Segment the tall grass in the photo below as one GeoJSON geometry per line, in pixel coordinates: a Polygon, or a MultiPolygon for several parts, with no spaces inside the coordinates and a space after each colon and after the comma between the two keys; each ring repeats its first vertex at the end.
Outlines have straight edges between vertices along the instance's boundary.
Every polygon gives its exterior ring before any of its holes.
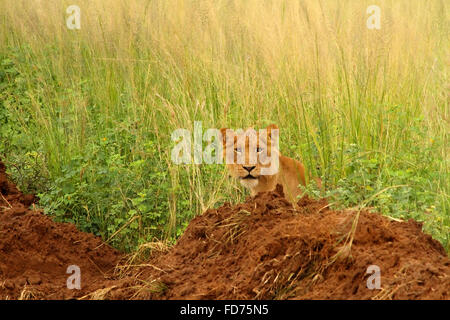
{"type": "Polygon", "coordinates": [[[220,165],[175,165],[170,161],[171,133],[178,128],[192,129],[194,121],[202,121],[203,128],[263,126],[275,121],[281,129],[281,152],[303,161],[311,172],[324,178],[328,196],[333,197],[342,205],[357,205],[388,186],[401,185],[375,198],[370,204],[390,216],[423,220],[429,231],[449,248],[449,99],[448,95],[449,7],[444,0],[341,1],[237,0],[191,0],[45,1],[7,0],[0,3],[0,45],[2,91],[0,151],[9,163],[12,173],[22,187],[41,194],[41,203],[49,212],[108,238],[118,247],[129,249],[151,237],[176,237],[192,216],[226,200],[239,201],[245,192],[228,178],[220,165]],[[81,30],[69,30],[66,26],[66,7],[75,3],[81,8],[81,30]],[[372,4],[381,7],[381,30],[368,30],[366,8],[372,4]]]}

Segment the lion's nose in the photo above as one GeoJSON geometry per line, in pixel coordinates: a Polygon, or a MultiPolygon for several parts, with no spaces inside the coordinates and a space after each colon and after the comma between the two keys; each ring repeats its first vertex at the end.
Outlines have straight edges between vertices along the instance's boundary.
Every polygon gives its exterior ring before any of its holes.
{"type": "Polygon", "coordinates": [[[256,166],[253,166],[247,167],[244,166],[242,167],[250,173],[256,166]]]}

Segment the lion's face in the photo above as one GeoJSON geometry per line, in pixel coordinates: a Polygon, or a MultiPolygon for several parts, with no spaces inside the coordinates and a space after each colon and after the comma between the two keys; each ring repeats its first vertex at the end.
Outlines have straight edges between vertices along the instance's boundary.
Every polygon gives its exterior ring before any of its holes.
{"type": "Polygon", "coordinates": [[[237,134],[231,130],[225,128],[221,129],[223,140],[223,152],[225,162],[231,176],[240,180],[241,184],[247,187],[252,188],[256,186],[262,176],[273,175],[277,173],[278,169],[278,138],[275,144],[274,135],[274,129],[279,129],[273,125],[259,132],[251,128],[237,134]]]}

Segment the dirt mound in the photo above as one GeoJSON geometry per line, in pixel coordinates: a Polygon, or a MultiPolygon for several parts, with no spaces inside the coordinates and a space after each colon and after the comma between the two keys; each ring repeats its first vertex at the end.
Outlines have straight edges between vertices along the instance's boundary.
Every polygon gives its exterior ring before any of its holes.
{"type": "Polygon", "coordinates": [[[28,209],[36,199],[30,195],[24,195],[6,178],[4,166],[0,164],[0,299],[32,298],[59,299],[75,298],[94,299],[449,299],[450,279],[450,260],[442,246],[423,232],[421,224],[411,220],[407,222],[394,221],[379,214],[354,210],[332,211],[324,200],[301,199],[294,208],[284,197],[280,186],[273,192],[260,194],[238,205],[226,204],[217,209],[211,209],[193,219],[183,235],[171,249],[159,242],[147,244],[131,256],[125,257],[93,235],[80,232],[73,225],[56,223],[39,211],[28,209]],[[65,284],[69,276],[66,272],[69,265],[78,265],[81,270],[81,290],[68,290],[65,284]],[[367,285],[370,275],[366,271],[370,265],[377,265],[381,273],[379,289],[368,289],[367,285]]]}
{"type": "Polygon", "coordinates": [[[166,253],[159,253],[129,274],[128,278],[122,279],[123,283],[110,291],[107,297],[118,299],[128,298],[201,299],[449,299],[450,279],[450,261],[441,244],[421,231],[421,224],[414,221],[402,222],[393,221],[378,214],[362,211],[330,211],[325,200],[319,201],[303,198],[295,209],[283,198],[282,189],[274,192],[260,194],[255,198],[234,206],[227,204],[215,210],[209,210],[194,219],[176,245],[166,253]],[[381,289],[367,289],[367,281],[371,274],[365,274],[369,265],[378,265],[381,273],[381,289]]]}
{"type": "Polygon", "coordinates": [[[108,282],[108,275],[118,262],[121,254],[107,245],[102,243],[101,239],[89,234],[78,231],[73,225],[53,222],[49,217],[38,211],[28,208],[35,202],[35,197],[31,195],[24,195],[6,177],[4,165],[0,162],[0,299],[63,299],[80,297],[92,291],[105,286],[108,282]],[[66,282],[70,274],[65,273],[70,265],[76,265],[80,268],[81,278],[81,290],[68,290],[66,282]]]}

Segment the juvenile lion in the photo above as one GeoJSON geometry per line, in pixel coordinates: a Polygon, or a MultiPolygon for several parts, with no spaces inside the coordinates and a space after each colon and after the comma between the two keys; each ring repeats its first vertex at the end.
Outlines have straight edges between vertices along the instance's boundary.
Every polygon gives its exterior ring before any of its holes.
{"type": "Polygon", "coordinates": [[[251,195],[255,196],[258,192],[271,191],[275,189],[277,184],[281,184],[287,199],[292,202],[296,202],[297,196],[302,194],[299,185],[306,185],[304,166],[298,161],[280,154],[278,148],[278,127],[274,124],[267,127],[265,132],[257,132],[252,127],[243,132],[237,134],[232,130],[225,128],[221,129],[223,141],[223,152],[226,164],[231,176],[238,179],[243,186],[250,189],[251,195]]]}

